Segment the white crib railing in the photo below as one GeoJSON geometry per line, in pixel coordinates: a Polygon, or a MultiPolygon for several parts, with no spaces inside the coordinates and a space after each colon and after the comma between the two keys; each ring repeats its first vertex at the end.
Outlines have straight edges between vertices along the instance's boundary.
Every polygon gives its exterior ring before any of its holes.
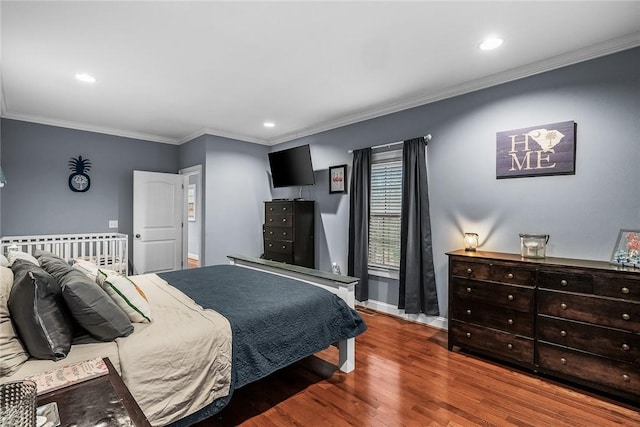
{"type": "Polygon", "coordinates": [[[18,250],[31,254],[37,249],[50,252],[66,260],[77,259],[83,259],[88,260],[100,266],[114,270],[126,275],[128,271],[128,235],[119,233],[87,233],[83,234],[47,235],[17,236],[7,236],[0,238],[0,253],[6,255],[9,250],[18,250]]]}

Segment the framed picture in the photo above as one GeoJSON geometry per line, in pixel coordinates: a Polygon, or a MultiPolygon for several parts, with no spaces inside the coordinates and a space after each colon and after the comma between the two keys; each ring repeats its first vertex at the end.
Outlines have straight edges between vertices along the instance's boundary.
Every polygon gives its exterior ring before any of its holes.
{"type": "Polygon", "coordinates": [[[612,264],[624,266],[628,266],[636,268],[640,268],[640,230],[626,230],[622,229],[619,233],[618,237],[610,262],[612,264]]]}
{"type": "Polygon", "coordinates": [[[196,222],[196,184],[188,184],[187,203],[187,207],[188,221],[192,222],[196,222]]]}
{"type": "Polygon", "coordinates": [[[496,137],[496,179],[558,175],[575,175],[576,137],[576,124],[573,120],[564,122],[539,125],[526,128],[497,132],[496,137]]]}
{"type": "Polygon", "coordinates": [[[329,168],[329,194],[338,193],[346,193],[346,175],[347,165],[339,165],[337,166],[333,166],[329,168]]]}

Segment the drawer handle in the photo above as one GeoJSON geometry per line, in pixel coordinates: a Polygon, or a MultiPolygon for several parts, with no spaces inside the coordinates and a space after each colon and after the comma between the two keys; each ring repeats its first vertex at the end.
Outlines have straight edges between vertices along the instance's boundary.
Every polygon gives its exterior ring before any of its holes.
{"type": "Polygon", "coordinates": [[[510,342],[507,346],[508,349],[511,350],[513,349],[513,346],[510,342]]]}
{"type": "Polygon", "coordinates": [[[630,346],[629,345],[625,343],[625,344],[622,345],[622,350],[627,351],[631,350],[630,349],[630,346]]]}
{"type": "Polygon", "coordinates": [[[471,333],[469,332],[467,332],[466,335],[467,338],[471,338],[471,333]]]}
{"type": "Polygon", "coordinates": [[[563,303],[560,304],[561,309],[566,310],[567,308],[567,304],[563,303]]]}
{"type": "Polygon", "coordinates": [[[561,280],[560,284],[562,285],[560,286],[566,287],[568,284],[567,280],[563,280],[565,279],[561,280]]]}
{"type": "Polygon", "coordinates": [[[622,315],[622,319],[626,321],[630,320],[630,315],[626,313],[625,313],[623,314],[622,315]]]}
{"type": "Polygon", "coordinates": [[[275,233],[272,231],[270,231],[269,234],[272,235],[275,233]]]}
{"type": "Polygon", "coordinates": [[[269,222],[273,222],[273,218],[269,218],[269,222]]]}
{"type": "Polygon", "coordinates": [[[621,290],[622,293],[625,294],[629,294],[630,291],[629,288],[625,287],[624,286],[621,290]]]}
{"type": "Polygon", "coordinates": [[[514,300],[514,296],[510,294],[510,296],[509,294],[507,298],[509,301],[513,301],[514,300]]]}
{"type": "Polygon", "coordinates": [[[628,382],[630,381],[630,379],[629,375],[625,374],[623,374],[622,377],[623,381],[628,382]]]}
{"type": "Polygon", "coordinates": [[[282,249],[286,249],[286,245],[284,245],[283,244],[282,249]]]}
{"type": "Polygon", "coordinates": [[[560,361],[562,365],[566,365],[567,363],[567,362],[566,358],[560,358],[560,361]]]}
{"type": "Polygon", "coordinates": [[[273,247],[273,243],[272,245],[270,242],[269,247],[273,247]]]}
{"type": "Polygon", "coordinates": [[[270,207],[269,210],[272,211],[275,209],[272,207],[270,207]]]}
{"type": "Polygon", "coordinates": [[[511,273],[508,273],[507,276],[508,279],[511,279],[515,276],[511,273]]]}
{"type": "Polygon", "coordinates": [[[466,289],[467,293],[471,293],[472,291],[473,290],[469,287],[467,288],[466,289]]]}
{"type": "Polygon", "coordinates": [[[285,236],[289,233],[286,232],[283,232],[282,235],[285,236]]]}
{"type": "Polygon", "coordinates": [[[468,268],[467,271],[468,274],[471,274],[472,273],[472,269],[470,268],[468,268]]]}
{"type": "Polygon", "coordinates": [[[513,325],[514,322],[513,319],[508,319],[508,321],[507,321],[509,325],[513,325]]]}
{"type": "Polygon", "coordinates": [[[287,209],[287,207],[283,207],[283,211],[286,211],[287,209]]]}
{"type": "Polygon", "coordinates": [[[283,218],[282,222],[287,222],[287,219],[285,218],[283,218]]]}
{"type": "Polygon", "coordinates": [[[466,309],[466,314],[469,315],[471,315],[471,311],[469,308],[467,311],[466,309]]]}
{"type": "Polygon", "coordinates": [[[562,337],[566,337],[567,336],[567,332],[565,330],[561,330],[560,333],[560,334],[562,337]]]}

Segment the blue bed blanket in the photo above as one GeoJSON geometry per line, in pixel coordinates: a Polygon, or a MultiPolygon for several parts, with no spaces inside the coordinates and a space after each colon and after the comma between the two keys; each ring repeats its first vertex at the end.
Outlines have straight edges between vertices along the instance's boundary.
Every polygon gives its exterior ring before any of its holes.
{"type": "Polygon", "coordinates": [[[260,379],[279,369],[322,350],[339,341],[355,337],[365,331],[367,327],[360,315],[337,296],[324,289],[296,280],[232,265],[218,265],[201,268],[157,274],[205,308],[216,310],[230,321],[232,332],[233,363],[232,387],[237,388],[260,379]]]}

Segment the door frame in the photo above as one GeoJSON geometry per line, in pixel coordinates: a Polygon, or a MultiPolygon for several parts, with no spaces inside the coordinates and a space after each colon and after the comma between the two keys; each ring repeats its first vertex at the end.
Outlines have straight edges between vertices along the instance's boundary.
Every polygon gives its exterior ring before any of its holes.
{"type": "MultiPolygon", "coordinates": [[[[178,174],[187,176],[187,184],[185,187],[185,191],[184,198],[186,207],[188,196],[187,198],[188,186],[188,177],[195,175],[197,176],[196,187],[196,215],[198,210],[200,211],[200,221],[196,222],[198,229],[196,230],[200,238],[200,243],[198,249],[198,262],[199,266],[203,266],[204,256],[204,242],[203,238],[204,222],[204,204],[202,188],[202,165],[200,164],[178,170],[178,174]]],[[[184,257],[187,261],[185,265],[185,269],[188,268],[188,251],[189,243],[188,230],[189,224],[185,216],[185,222],[188,226],[185,230],[185,235],[186,235],[183,246],[184,250],[184,257]]]]}

